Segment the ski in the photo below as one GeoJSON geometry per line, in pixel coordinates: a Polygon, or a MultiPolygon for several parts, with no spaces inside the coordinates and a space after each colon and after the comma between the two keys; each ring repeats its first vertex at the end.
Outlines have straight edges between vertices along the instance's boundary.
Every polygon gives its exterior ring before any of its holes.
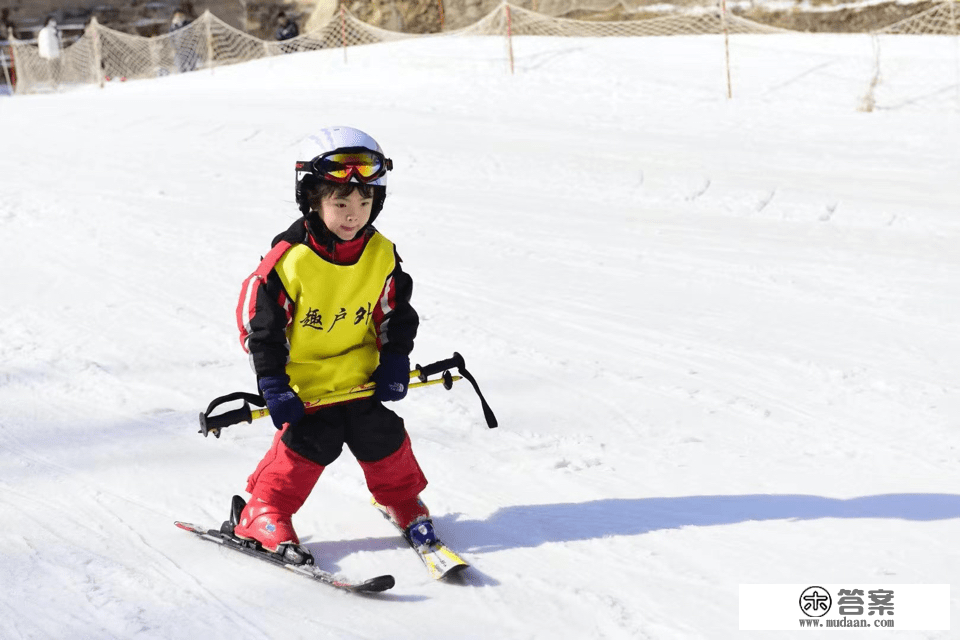
{"type": "Polygon", "coordinates": [[[392,525],[400,532],[404,539],[418,555],[431,577],[437,580],[443,580],[451,577],[467,569],[470,565],[455,552],[448,547],[438,538],[436,543],[419,547],[415,546],[406,534],[390,516],[386,509],[375,500],[371,498],[371,502],[392,525]]]}
{"type": "MultiPolygon", "coordinates": [[[[360,582],[354,582],[332,573],[320,569],[314,565],[312,556],[298,545],[291,545],[284,549],[284,553],[274,553],[264,550],[257,542],[239,539],[231,533],[215,529],[211,529],[185,522],[178,521],[174,524],[181,529],[188,531],[205,540],[219,544],[224,548],[231,549],[280,567],[336,588],[355,593],[378,593],[392,588],[395,583],[393,575],[382,575],[360,582]]],[[[224,523],[230,530],[229,523],[224,523]]]]}

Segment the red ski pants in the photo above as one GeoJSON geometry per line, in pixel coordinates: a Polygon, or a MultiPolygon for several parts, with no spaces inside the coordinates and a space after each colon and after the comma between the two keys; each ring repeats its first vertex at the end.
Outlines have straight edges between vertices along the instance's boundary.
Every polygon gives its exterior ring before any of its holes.
{"type": "Polygon", "coordinates": [[[363,470],[368,488],[378,503],[388,506],[398,505],[415,499],[427,485],[427,481],[414,455],[402,419],[377,401],[365,399],[349,403],[321,408],[307,415],[295,425],[289,426],[275,436],[272,446],[248,480],[247,490],[251,495],[292,514],[301,507],[326,467],[339,457],[344,444],[348,446],[363,470]]]}

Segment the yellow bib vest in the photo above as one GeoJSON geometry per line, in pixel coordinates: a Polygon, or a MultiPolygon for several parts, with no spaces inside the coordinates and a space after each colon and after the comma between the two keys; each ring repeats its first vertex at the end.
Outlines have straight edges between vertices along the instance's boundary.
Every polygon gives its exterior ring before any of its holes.
{"type": "Polygon", "coordinates": [[[309,247],[301,244],[295,245],[284,254],[274,267],[295,306],[294,317],[286,329],[290,357],[285,369],[291,380],[291,386],[304,402],[313,401],[329,393],[346,391],[367,381],[380,361],[372,315],[386,281],[395,268],[394,244],[376,232],[368,242],[356,264],[347,266],[334,264],[322,258],[309,247]]]}

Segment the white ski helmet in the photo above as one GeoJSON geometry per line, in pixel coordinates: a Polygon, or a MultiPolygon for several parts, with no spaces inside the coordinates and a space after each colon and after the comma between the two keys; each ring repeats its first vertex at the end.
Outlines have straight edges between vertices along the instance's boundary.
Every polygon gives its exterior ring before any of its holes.
{"type": "Polygon", "coordinates": [[[296,202],[304,215],[310,212],[309,195],[323,181],[338,183],[355,183],[373,186],[375,194],[370,220],[371,224],[382,208],[386,194],[387,172],[392,169],[392,161],[384,155],[383,150],[374,138],[359,129],[343,126],[325,128],[301,141],[295,169],[295,190],[296,202]]]}

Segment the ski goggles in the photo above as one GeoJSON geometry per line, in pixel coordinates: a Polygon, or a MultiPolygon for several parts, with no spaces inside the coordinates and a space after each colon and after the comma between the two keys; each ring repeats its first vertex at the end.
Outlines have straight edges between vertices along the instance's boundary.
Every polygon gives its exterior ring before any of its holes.
{"type": "Polygon", "coordinates": [[[321,179],[339,183],[346,183],[355,178],[362,183],[368,183],[373,182],[385,175],[387,171],[392,170],[393,166],[392,160],[384,157],[382,153],[361,147],[354,149],[343,149],[322,154],[310,161],[298,161],[296,165],[297,172],[309,172],[321,179]]]}

